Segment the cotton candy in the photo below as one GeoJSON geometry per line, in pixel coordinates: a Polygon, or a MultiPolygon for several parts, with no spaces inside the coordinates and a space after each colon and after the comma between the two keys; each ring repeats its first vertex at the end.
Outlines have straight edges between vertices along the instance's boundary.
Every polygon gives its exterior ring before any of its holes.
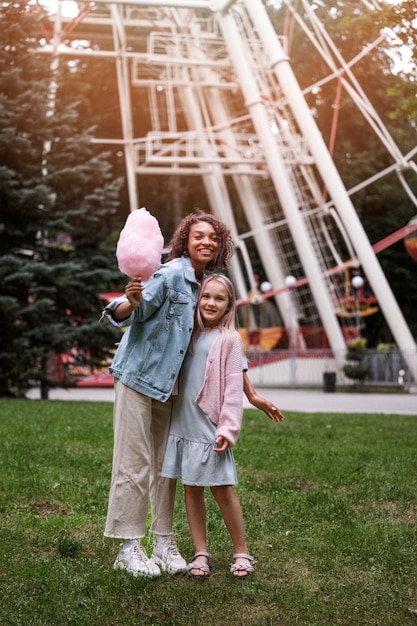
{"type": "Polygon", "coordinates": [[[148,212],[146,208],[140,208],[130,213],[120,234],[116,249],[116,256],[119,268],[122,272],[132,278],[141,277],[144,281],[149,279],[157,269],[161,262],[161,257],[164,245],[164,240],[157,220],[148,212]]]}

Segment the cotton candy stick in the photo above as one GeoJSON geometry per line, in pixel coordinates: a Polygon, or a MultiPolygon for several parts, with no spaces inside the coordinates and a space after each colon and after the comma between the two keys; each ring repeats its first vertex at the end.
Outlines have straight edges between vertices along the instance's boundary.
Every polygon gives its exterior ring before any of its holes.
{"type": "Polygon", "coordinates": [[[161,262],[161,257],[164,245],[164,240],[157,220],[149,212],[146,208],[143,207],[130,213],[120,234],[116,249],[116,256],[120,271],[132,278],[141,277],[144,281],[149,279],[157,269],[161,262]]]}

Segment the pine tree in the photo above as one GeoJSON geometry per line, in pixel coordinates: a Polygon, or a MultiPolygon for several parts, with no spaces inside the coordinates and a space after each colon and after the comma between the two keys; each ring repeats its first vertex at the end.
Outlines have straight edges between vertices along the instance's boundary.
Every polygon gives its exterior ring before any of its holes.
{"type": "Polygon", "coordinates": [[[52,76],[48,56],[41,57],[32,53],[40,37],[37,23],[28,3],[2,3],[0,12],[0,322],[2,330],[0,348],[0,396],[23,395],[32,384],[40,383],[42,397],[47,398],[49,388],[58,382],[53,366],[61,354],[82,349],[93,364],[101,363],[111,354],[115,336],[109,325],[99,325],[101,303],[99,296],[102,291],[119,290],[124,280],[117,268],[114,256],[115,240],[120,220],[113,222],[119,203],[120,180],[114,180],[107,154],[99,151],[91,142],[88,130],[80,130],[77,107],[60,106],[59,74],[52,76]],[[51,78],[57,81],[58,89],[51,102],[51,78]]]}

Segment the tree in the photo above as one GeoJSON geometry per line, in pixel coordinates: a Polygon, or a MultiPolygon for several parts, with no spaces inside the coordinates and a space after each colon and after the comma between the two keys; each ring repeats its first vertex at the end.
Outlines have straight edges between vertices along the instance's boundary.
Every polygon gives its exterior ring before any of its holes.
{"type": "MultiPolygon", "coordinates": [[[[48,367],[52,357],[80,347],[86,351],[94,365],[111,355],[115,336],[109,325],[98,325],[101,304],[99,294],[112,288],[119,291],[124,280],[115,265],[114,249],[118,228],[113,221],[119,205],[119,192],[122,180],[114,180],[107,154],[98,150],[91,142],[89,132],[78,127],[78,115],[75,107],[63,106],[58,89],[53,102],[54,110],[51,116],[51,72],[47,58],[41,59],[33,54],[31,48],[38,45],[38,24],[27,3],[2,2],[0,16],[0,250],[0,321],[2,329],[0,348],[0,396],[22,395],[30,385],[40,382],[42,397],[47,397],[49,388],[56,383],[48,367]]],[[[59,74],[53,77],[59,83],[59,74]]]]}

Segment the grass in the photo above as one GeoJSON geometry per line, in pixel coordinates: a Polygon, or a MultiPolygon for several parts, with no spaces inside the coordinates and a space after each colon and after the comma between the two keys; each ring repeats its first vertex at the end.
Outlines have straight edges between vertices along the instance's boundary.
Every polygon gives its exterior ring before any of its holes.
{"type": "MultiPolygon", "coordinates": [[[[12,400],[0,400],[0,582],[1,588],[0,623],[5,626],[126,626],[224,624],[231,626],[407,626],[417,623],[417,456],[416,452],[417,422],[414,416],[342,415],[287,413],[283,424],[273,424],[256,410],[246,410],[243,429],[235,451],[239,477],[238,493],[244,510],[249,548],[257,559],[256,573],[244,583],[232,580],[228,570],[232,548],[217,508],[208,496],[208,524],[213,567],[212,576],[204,582],[164,574],[157,580],[137,579],[112,569],[117,543],[103,538],[112,453],[112,405],[108,403],[12,400]]],[[[179,485],[175,521],[176,542],[187,559],[193,554],[179,485]]]]}

